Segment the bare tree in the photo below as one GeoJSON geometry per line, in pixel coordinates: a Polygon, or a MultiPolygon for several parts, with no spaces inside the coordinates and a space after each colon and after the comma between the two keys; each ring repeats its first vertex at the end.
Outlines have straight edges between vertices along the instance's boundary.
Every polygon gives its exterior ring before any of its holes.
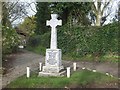
{"type": "Polygon", "coordinates": [[[14,1],[16,2],[2,2],[2,8],[3,6],[2,11],[2,17],[3,15],[2,20],[2,24],[5,25],[9,25],[15,21],[19,19],[19,20],[24,18],[27,17],[32,20],[31,17],[29,17],[28,13],[27,8],[29,8],[33,11],[35,12],[36,11],[32,8],[31,4],[33,4],[34,3],[35,4],[34,2],[30,3],[24,2],[14,1]]]}
{"type": "Polygon", "coordinates": [[[104,0],[104,2],[101,0],[95,0],[95,3],[94,1],[92,5],[92,9],[93,15],[95,15],[94,19],[95,17],[95,26],[99,26],[103,25],[106,20],[106,18],[110,15],[111,11],[112,5],[109,7],[108,7],[110,4],[112,0],[107,0],[109,1],[104,0]],[[105,15],[104,16],[105,10],[108,10],[107,14],[105,15]]]}

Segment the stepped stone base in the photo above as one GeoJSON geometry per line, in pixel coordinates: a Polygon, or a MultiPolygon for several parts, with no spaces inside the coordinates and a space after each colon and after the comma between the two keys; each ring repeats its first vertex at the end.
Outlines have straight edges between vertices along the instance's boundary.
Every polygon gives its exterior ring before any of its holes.
{"type": "Polygon", "coordinates": [[[66,70],[62,70],[59,72],[42,72],[44,71],[38,73],[40,74],[37,76],[61,76],[61,77],[66,75],[66,70]]]}
{"type": "Polygon", "coordinates": [[[43,72],[54,73],[58,73],[65,68],[62,66],[43,66],[43,72]]]}
{"type": "Polygon", "coordinates": [[[39,76],[64,76],[66,72],[66,70],[64,70],[64,68],[62,64],[61,55],[62,51],[61,53],[61,49],[46,49],[45,65],[45,67],[44,65],[41,72],[39,72],[39,76]]]}

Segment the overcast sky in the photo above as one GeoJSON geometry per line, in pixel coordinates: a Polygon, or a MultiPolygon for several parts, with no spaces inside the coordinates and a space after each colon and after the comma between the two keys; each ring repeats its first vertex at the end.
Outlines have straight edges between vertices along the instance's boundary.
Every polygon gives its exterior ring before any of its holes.
{"type": "MultiPolygon", "coordinates": [[[[112,0],[112,3],[109,5],[111,7],[112,4],[111,12],[110,12],[110,16],[109,15],[105,23],[105,24],[108,24],[114,17],[115,16],[116,12],[118,10],[118,2],[120,2],[120,0],[112,0]]],[[[35,4],[34,3],[31,4],[32,9],[35,10],[33,11],[30,8],[26,8],[28,12],[28,14],[29,16],[35,15],[35,12],[34,11],[36,11],[35,4]]],[[[24,21],[24,19],[22,19],[20,20],[20,19],[16,20],[13,24],[19,24],[19,23],[24,21]]],[[[34,2],[34,0],[27,0],[27,2],[30,2],[31,3],[31,2],[34,2]]],[[[107,9],[106,12],[104,14],[107,14],[108,12],[107,12],[107,9]]],[[[23,1],[23,0],[20,0],[20,1],[23,1]]],[[[25,1],[25,0],[24,1],[25,1]]]]}
{"type": "MultiPolygon", "coordinates": [[[[116,12],[118,12],[118,2],[120,2],[120,0],[112,0],[112,4],[111,2],[109,6],[110,8],[112,6],[110,14],[107,18],[107,22],[106,20],[105,24],[108,24],[110,21],[111,20],[115,17],[116,12]]],[[[105,14],[106,13],[107,15],[108,12],[103,13],[105,14]]]]}

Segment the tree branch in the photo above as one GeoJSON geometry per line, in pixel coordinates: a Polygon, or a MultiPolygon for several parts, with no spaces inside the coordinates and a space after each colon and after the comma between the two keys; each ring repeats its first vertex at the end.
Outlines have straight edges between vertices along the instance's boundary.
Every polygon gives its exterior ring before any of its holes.
{"type": "Polygon", "coordinates": [[[36,4],[33,2],[31,3],[27,3],[32,11],[36,13],[36,12],[31,6],[32,3],[36,4]]]}
{"type": "Polygon", "coordinates": [[[30,20],[34,22],[32,18],[25,13],[23,11],[23,14],[27,16],[30,20]]]}
{"type": "Polygon", "coordinates": [[[12,4],[9,8],[9,13],[12,9],[13,11],[13,8],[17,5],[19,0],[14,3],[12,3],[12,4]]]}
{"type": "Polygon", "coordinates": [[[94,10],[94,12],[96,16],[98,12],[96,7],[93,1],[92,8],[93,12],[94,10]]]}
{"type": "Polygon", "coordinates": [[[112,0],[109,0],[104,6],[101,12],[103,15],[104,10],[109,4],[112,0]]]}

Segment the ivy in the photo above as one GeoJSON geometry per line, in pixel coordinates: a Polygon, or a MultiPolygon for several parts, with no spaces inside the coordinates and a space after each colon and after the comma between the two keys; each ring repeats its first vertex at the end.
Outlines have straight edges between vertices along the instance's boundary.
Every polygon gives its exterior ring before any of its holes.
{"type": "Polygon", "coordinates": [[[94,53],[99,55],[103,55],[109,52],[117,52],[118,50],[118,31],[119,31],[117,27],[118,27],[118,23],[112,23],[114,24],[110,24],[102,27],[91,27],[93,26],[85,27],[75,27],[69,28],[67,25],[60,28],[59,27],[58,34],[58,44],[59,48],[61,48],[64,54],[66,54],[70,53],[75,55],[82,56],[88,54],[92,54],[94,53]]]}

